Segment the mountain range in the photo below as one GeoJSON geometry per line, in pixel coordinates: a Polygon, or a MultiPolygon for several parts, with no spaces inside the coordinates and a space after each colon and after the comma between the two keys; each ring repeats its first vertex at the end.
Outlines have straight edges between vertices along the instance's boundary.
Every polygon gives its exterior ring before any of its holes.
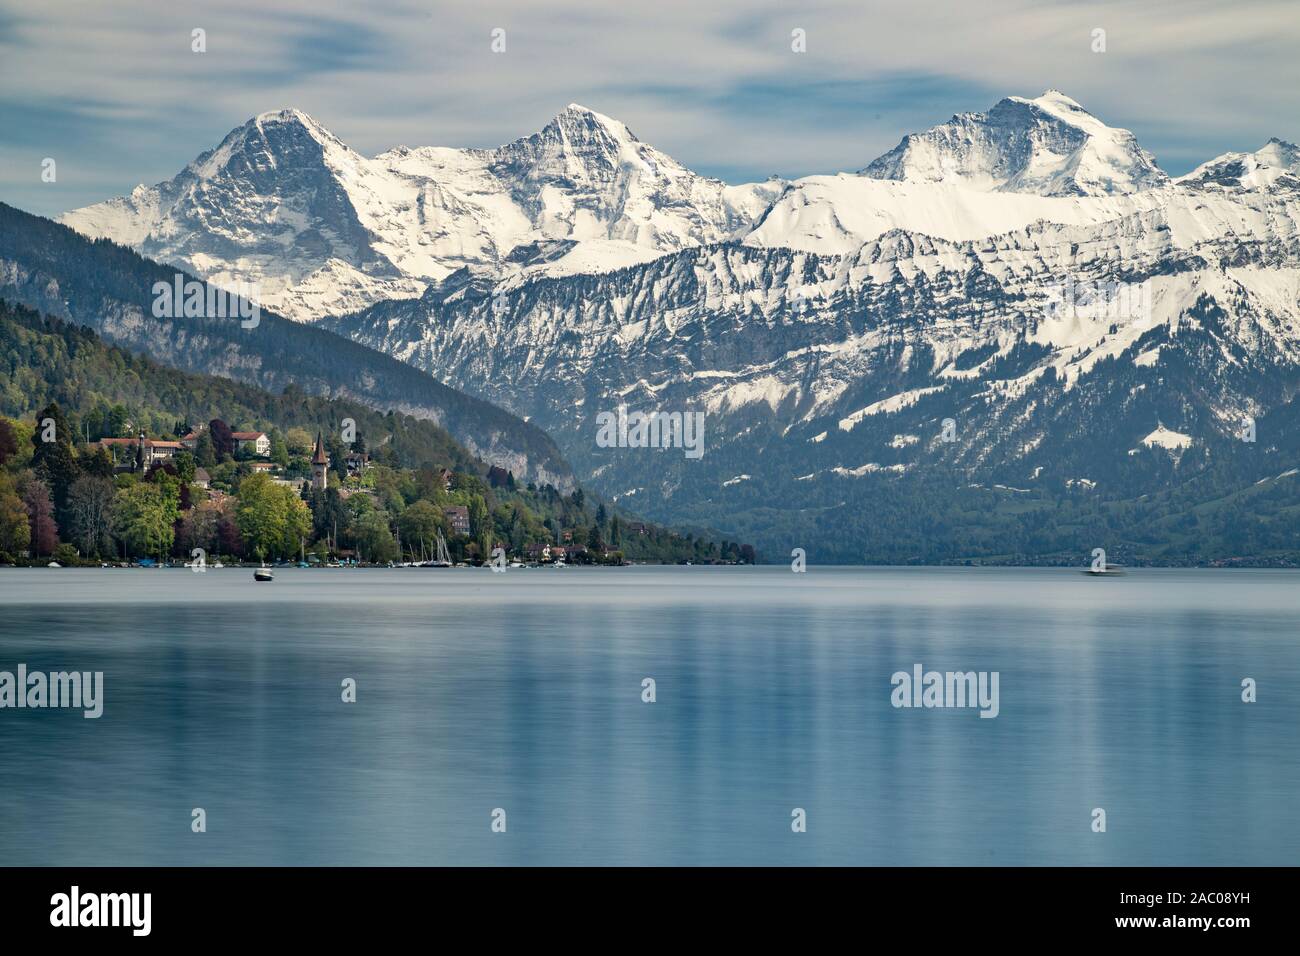
{"type": "Polygon", "coordinates": [[[157,260],[176,264],[217,283],[257,283],[263,304],[293,318],[312,319],[396,297],[417,297],[430,284],[463,267],[503,271],[581,272],[647,261],[666,251],[727,239],[753,224],[785,185],[781,182],[735,187],[698,175],[632,135],[622,123],[572,104],[538,133],[495,150],[397,147],[369,160],[298,109],[261,114],[234,130],[170,181],[66,214],[60,220],[88,236],[111,238],[157,260]]]}
{"type": "MultiPolygon", "coordinates": [[[[821,559],[902,561],[1070,554],[1116,534],[1144,560],[1180,560],[1185,542],[1166,533],[1177,509],[1206,508],[1269,482],[1290,493],[1300,333],[1300,149],[1276,138],[1255,152],[1226,154],[1171,179],[1128,131],[1109,127],[1067,96],[1051,90],[1036,98],[1007,97],[984,113],[967,113],[915,135],[856,172],[735,186],[694,174],[605,115],[571,105],[538,133],[494,150],[399,147],[367,160],[299,111],[264,114],[235,130],[171,181],[65,215],[64,223],[223,283],[257,282],[265,304],[407,362],[463,391],[498,404],[552,434],[583,480],[659,520],[691,518],[743,535],[769,553],[800,545],[821,559]],[[697,462],[671,450],[600,447],[595,419],[614,408],[706,412],[705,454],[697,462]],[[966,524],[990,525],[998,525],[984,540],[966,524]]],[[[1212,547],[1261,554],[1300,548],[1268,530],[1259,541],[1217,540],[1212,547]]]]}

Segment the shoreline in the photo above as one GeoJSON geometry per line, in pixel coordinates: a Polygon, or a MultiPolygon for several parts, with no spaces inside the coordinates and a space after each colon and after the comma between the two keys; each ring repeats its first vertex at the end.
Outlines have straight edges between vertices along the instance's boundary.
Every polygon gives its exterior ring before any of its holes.
{"type": "MultiPolygon", "coordinates": [[[[424,567],[417,565],[364,564],[315,564],[303,567],[295,563],[263,565],[256,562],[224,563],[220,566],[209,565],[200,571],[187,565],[91,564],[50,566],[46,564],[0,565],[0,573],[13,570],[182,571],[205,573],[212,571],[254,570],[264,566],[276,571],[338,570],[412,570],[416,571],[491,570],[491,565],[458,564],[448,567],[424,567]]],[[[873,563],[847,564],[809,564],[807,569],[944,570],[955,571],[1028,570],[1080,572],[1089,570],[1086,564],[953,563],[939,564],[895,564],[873,563]]],[[[785,563],[686,563],[629,562],[622,564],[511,564],[508,570],[667,568],[736,568],[789,569],[785,563]]],[[[1207,571],[1300,571],[1299,564],[1223,563],[1219,564],[1130,564],[1125,566],[1128,571],[1202,570],[1207,571]]]]}

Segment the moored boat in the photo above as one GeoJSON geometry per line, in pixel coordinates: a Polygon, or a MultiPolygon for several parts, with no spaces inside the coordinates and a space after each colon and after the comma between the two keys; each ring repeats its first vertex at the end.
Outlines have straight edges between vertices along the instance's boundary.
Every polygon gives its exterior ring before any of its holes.
{"type": "Polygon", "coordinates": [[[445,539],[440,531],[437,533],[437,555],[435,559],[424,562],[419,565],[420,567],[443,568],[452,567],[452,563],[449,556],[449,551],[445,539]]]}

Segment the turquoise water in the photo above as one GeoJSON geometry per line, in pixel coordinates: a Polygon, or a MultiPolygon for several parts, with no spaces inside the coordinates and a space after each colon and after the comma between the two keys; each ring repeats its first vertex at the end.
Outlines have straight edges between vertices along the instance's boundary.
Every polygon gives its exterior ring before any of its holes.
{"type": "Polygon", "coordinates": [[[1276,571],[1143,571],[1100,581],[1071,571],[1002,569],[699,568],[279,570],[272,585],[254,585],[250,570],[0,570],[0,671],[103,671],[104,716],[88,721],[79,710],[0,709],[0,861],[16,864],[1293,864],[1300,860],[1300,574],[1276,571]],[[999,672],[999,716],[983,720],[973,708],[894,708],[890,675],[920,664],[927,670],[999,672]],[[1241,680],[1257,680],[1258,702],[1242,703],[1241,680]],[[207,833],[190,832],[194,807],[206,810],[207,833]],[[792,809],[806,810],[807,832],[791,832],[792,809]],[[1106,833],[1091,832],[1093,808],[1106,810],[1106,833]],[[343,679],[356,680],[357,702],[341,701],[343,679]],[[495,808],[506,811],[506,833],[491,831],[495,808]],[[642,702],[644,678],[655,679],[655,703],[642,702]]]}

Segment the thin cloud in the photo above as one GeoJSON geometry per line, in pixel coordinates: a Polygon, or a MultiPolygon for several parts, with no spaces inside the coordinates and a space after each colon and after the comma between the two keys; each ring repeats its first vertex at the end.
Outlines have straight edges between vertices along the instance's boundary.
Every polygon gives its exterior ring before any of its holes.
{"type": "Polygon", "coordinates": [[[914,5],[878,2],[703,4],[665,0],[652,5],[612,5],[602,0],[555,0],[544,5],[517,0],[441,5],[399,2],[358,5],[341,0],[231,0],[218,5],[178,5],[172,0],[117,0],[0,10],[0,197],[24,208],[50,215],[168,177],[234,127],[261,111],[292,106],[308,111],[356,149],[371,155],[396,145],[494,146],[533,132],[569,102],[580,102],[626,121],[635,132],[697,171],[734,181],[858,169],[910,132],[942,122],[957,111],[987,108],[1004,95],[1035,95],[1050,87],[1061,88],[1107,122],[1131,129],[1173,174],[1228,149],[1255,149],[1271,136],[1295,139],[1300,96],[1292,64],[1300,36],[1300,18],[1290,0],[1236,3],[1147,0],[1144,4],[1005,1],[914,5]],[[40,182],[40,159],[59,158],[59,182],[40,182]],[[506,29],[506,53],[491,53],[490,30],[506,29]],[[207,53],[191,52],[191,30],[206,30],[207,53]],[[791,30],[806,31],[807,53],[791,52],[791,30]],[[1094,29],[1106,30],[1107,52],[1091,52],[1094,29]]]}

